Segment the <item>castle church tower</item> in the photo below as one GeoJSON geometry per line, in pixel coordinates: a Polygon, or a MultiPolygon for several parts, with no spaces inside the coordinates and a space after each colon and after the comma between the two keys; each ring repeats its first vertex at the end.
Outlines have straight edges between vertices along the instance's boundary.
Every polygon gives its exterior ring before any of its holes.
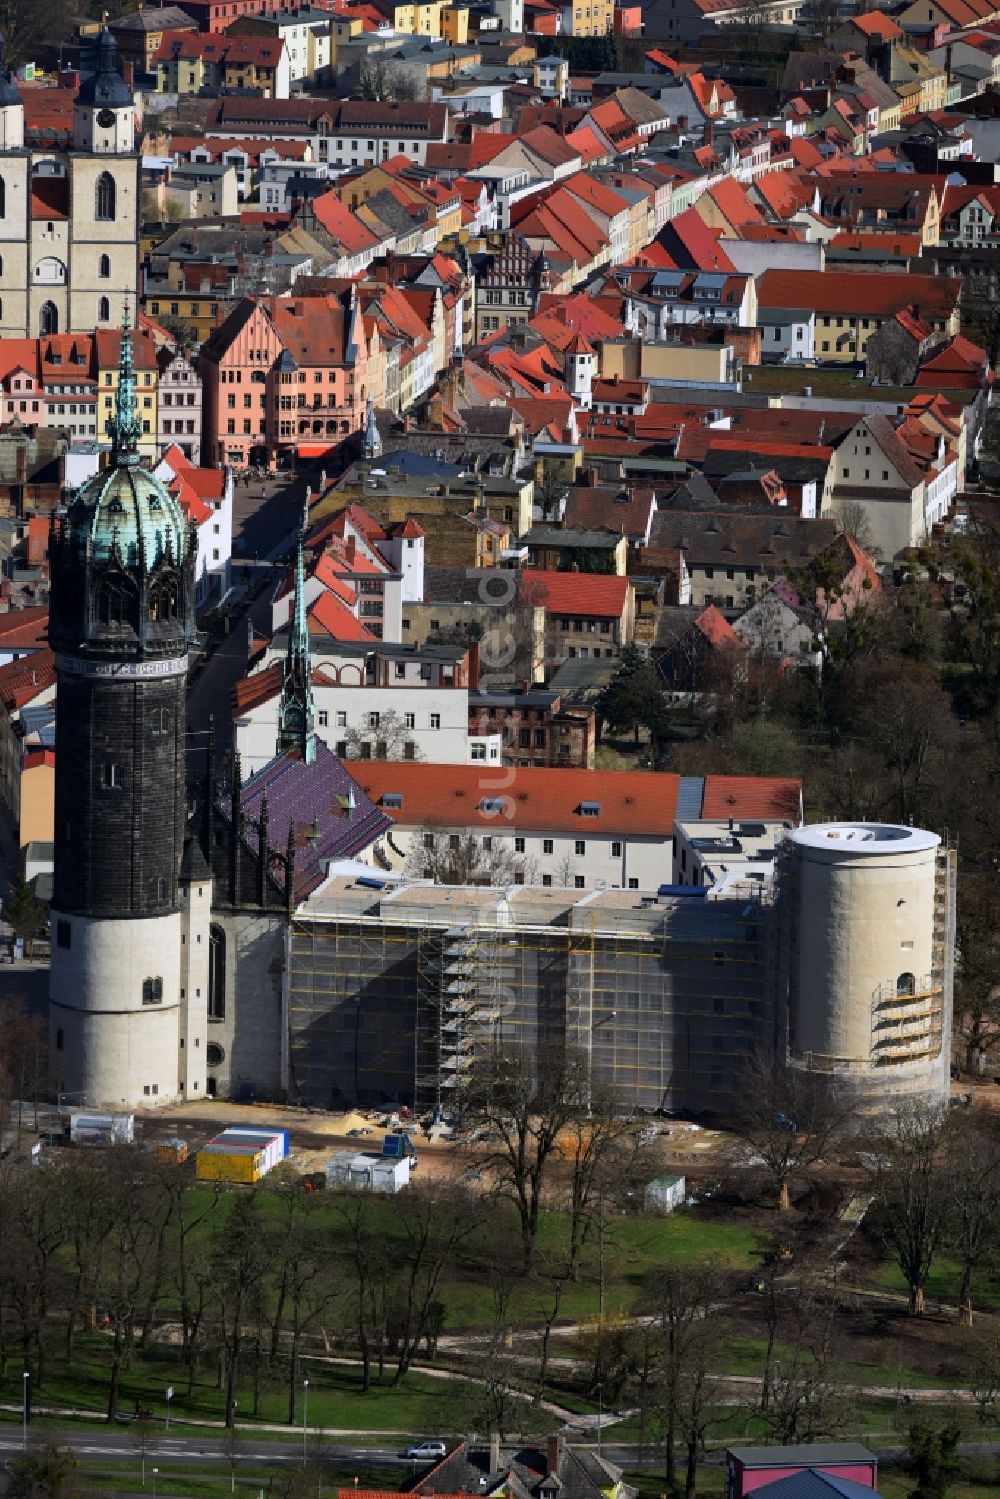
{"type": "MultiPolygon", "coordinates": [[[[182,984],[182,863],[186,822],[186,688],[188,653],[194,632],[195,542],[176,499],[139,463],[137,445],[141,430],[127,317],[121,347],[116,413],[107,423],[112,442],[112,464],[78,490],[61,525],[53,524],[50,545],[52,587],[49,634],[56,657],[58,685],[54,893],[51,910],[50,1050],[54,1088],[92,1106],[133,1107],[175,1099],[186,1072],[181,1046],[186,1030],[182,984]]],[[[209,939],[193,932],[184,942],[209,939]]]]}

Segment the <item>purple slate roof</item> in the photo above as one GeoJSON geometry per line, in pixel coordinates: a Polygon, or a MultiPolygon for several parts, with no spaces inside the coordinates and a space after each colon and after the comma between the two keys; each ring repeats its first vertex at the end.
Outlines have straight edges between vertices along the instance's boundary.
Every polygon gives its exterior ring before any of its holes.
{"type": "MultiPolygon", "coordinates": [[[[255,856],[259,854],[259,821],[262,801],[266,791],[268,812],[268,846],[275,857],[286,853],[289,824],[295,825],[295,903],[301,902],[323,882],[328,862],[354,857],[394,825],[393,820],[370,800],[324,743],[317,740],[315,760],[309,765],[292,750],[272,760],[252,777],[242,789],[241,805],[244,816],[244,844],[255,856]]],[[[285,877],[283,863],[276,858],[271,865],[271,874],[283,889],[285,877]]],[[[231,798],[227,796],[218,805],[228,821],[231,814],[231,798]]]]}

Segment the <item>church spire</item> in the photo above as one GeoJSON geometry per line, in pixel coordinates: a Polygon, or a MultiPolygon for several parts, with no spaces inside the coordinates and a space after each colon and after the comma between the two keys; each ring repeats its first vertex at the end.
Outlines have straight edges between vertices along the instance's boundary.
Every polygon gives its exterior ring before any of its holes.
{"type": "Polygon", "coordinates": [[[138,463],[139,456],[137,449],[140,431],[131,331],[128,306],[126,301],[121,334],[119,369],[115,413],[107,422],[107,429],[112,441],[112,461],[115,466],[129,466],[138,463]]]}
{"type": "Polygon", "coordinates": [[[293,606],[290,623],[284,681],[279,709],[279,729],[278,752],[283,753],[291,749],[297,750],[308,764],[315,759],[316,746],[314,706],[312,689],[310,645],[305,603],[304,566],[304,526],[298,535],[293,606]]]}

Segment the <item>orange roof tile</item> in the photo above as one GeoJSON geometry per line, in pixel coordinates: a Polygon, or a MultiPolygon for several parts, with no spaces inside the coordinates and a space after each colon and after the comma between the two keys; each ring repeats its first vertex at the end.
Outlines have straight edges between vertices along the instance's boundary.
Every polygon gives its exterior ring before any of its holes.
{"type": "Polygon", "coordinates": [[[630,582],[624,577],[602,574],[531,569],[521,573],[519,587],[521,601],[541,605],[548,613],[576,616],[590,616],[613,619],[620,618],[625,608],[630,582]]]}
{"type": "Polygon", "coordinates": [[[790,822],[797,825],[802,819],[802,784],[800,780],[788,778],[739,777],[715,775],[705,777],[701,814],[702,819],[749,818],[790,822]]]}
{"type": "Polygon", "coordinates": [[[489,790],[480,767],[409,762],[351,761],[351,775],[377,805],[389,793],[402,793],[403,807],[382,807],[398,824],[434,827],[510,828],[551,832],[577,832],[579,836],[616,833],[668,837],[672,835],[679,777],[667,772],[594,771],[572,768],[520,768],[510,793],[489,790]],[[598,804],[598,814],[583,816],[583,803],[598,804]]]}

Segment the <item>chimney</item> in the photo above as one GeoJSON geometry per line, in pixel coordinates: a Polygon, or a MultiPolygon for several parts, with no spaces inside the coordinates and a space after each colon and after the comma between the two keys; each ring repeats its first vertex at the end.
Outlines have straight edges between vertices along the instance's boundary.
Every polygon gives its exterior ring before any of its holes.
{"type": "Polygon", "coordinates": [[[347,538],[345,550],[347,562],[353,566],[356,554],[356,542],[354,536],[347,538]]]}
{"type": "Polygon", "coordinates": [[[709,147],[713,146],[714,136],[713,124],[711,120],[706,120],[703,126],[702,139],[702,145],[709,147]]]}
{"type": "Polygon", "coordinates": [[[500,1436],[498,1432],[492,1432],[490,1438],[490,1474],[494,1474],[500,1470],[500,1436]]]}
{"type": "Polygon", "coordinates": [[[558,1477],[562,1446],[562,1437],[557,1433],[548,1435],[546,1447],[546,1475],[554,1475],[558,1477]]]}
{"type": "Polygon", "coordinates": [[[480,672],[480,646],[478,640],[474,640],[469,643],[468,656],[468,690],[471,692],[479,690],[480,672]]]}

